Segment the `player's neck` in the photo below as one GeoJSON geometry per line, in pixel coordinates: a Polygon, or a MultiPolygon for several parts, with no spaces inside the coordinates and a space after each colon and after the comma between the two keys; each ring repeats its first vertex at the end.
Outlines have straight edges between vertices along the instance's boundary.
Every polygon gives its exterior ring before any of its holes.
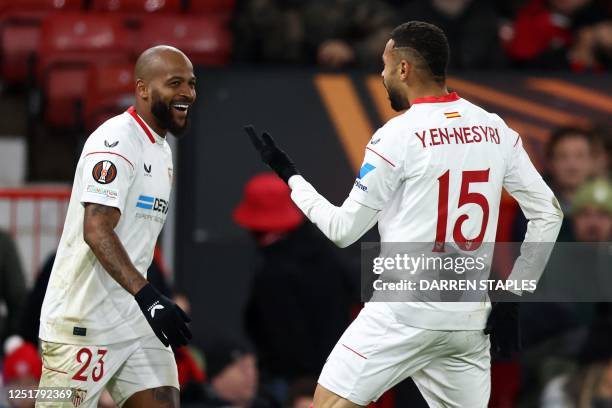
{"type": "Polygon", "coordinates": [[[439,97],[450,94],[449,93],[445,85],[441,86],[437,84],[423,84],[419,86],[412,87],[407,91],[409,100],[411,104],[416,99],[428,97],[439,97]]]}
{"type": "Polygon", "coordinates": [[[158,126],[156,121],[152,114],[149,110],[140,108],[136,103],[136,112],[149,127],[158,135],[165,138],[167,131],[166,129],[163,129],[158,126]]]}

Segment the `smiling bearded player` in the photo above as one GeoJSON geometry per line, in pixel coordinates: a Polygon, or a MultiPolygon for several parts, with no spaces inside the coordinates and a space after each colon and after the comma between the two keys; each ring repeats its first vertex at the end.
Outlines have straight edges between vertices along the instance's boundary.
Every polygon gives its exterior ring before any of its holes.
{"type": "Polygon", "coordinates": [[[79,160],[63,232],[42,308],[40,330],[43,370],[40,387],[60,387],[73,389],[71,402],[38,402],[38,407],[95,407],[105,387],[120,407],[179,407],[179,389],[177,369],[171,348],[185,345],[191,337],[187,315],[170,300],[159,293],[146,279],[146,272],[152,261],[154,248],[168,211],[173,169],[172,156],[166,137],[169,132],[178,136],[187,126],[190,107],[195,99],[195,79],[191,62],[180,50],[167,46],[158,46],[145,51],[136,62],[135,106],[102,124],[88,139],[79,160]]]}
{"type": "MultiPolygon", "coordinates": [[[[268,134],[258,135],[251,126],[245,129],[262,158],[292,189],[291,198],[308,218],[331,240],[341,247],[350,245],[377,223],[382,243],[427,243],[428,248],[465,243],[466,252],[480,243],[494,242],[502,187],[515,197],[529,221],[526,241],[550,243],[556,240],[562,218],[562,212],[553,194],[535,169],[524,149],[520,137],[497,116],[448,91],[445,84],[449,50],[446,36],[437,26],[413,20],[394,29],[383,53],[384,68],[382,75],[393,109],[407,111],[392,119],[377,131],[366,148],[362,168],[348,197],[340,207],[332,205],[301,176],[293,163],[268,134]],[[442,139],[440,133],[452,134],[449,129],[458,129],[457,137],[442,139]]],[[[498,303],[492,307],[486,299],[476,302],[368,302],[334,347],[322,370],[314,398],[314,408],[347,408],[367,405],[407,377],[412,378],[431,407],[487,407],[490,390],[490,345],[498,352],[509,353],[516,349],[518,338],[517,303],[498,303]]],[[[534,265],[530,271],[535,281],[539,278],[550,253],[523,250],[515,265],[534,265]]]]}

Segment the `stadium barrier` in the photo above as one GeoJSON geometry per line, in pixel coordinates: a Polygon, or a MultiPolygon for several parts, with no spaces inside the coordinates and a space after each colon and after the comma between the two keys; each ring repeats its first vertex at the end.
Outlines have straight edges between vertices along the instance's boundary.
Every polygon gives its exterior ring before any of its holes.
{"type": "Polygon", "coordinates": [[[48,187],[0,188],[0,228],[4,229],[10,233],[16,243],[22,263],[28,286],[32,285],[42,264],[50,254],[55,251],[60,240],[71,191],[68,186],[60,186],[48,187]]]}

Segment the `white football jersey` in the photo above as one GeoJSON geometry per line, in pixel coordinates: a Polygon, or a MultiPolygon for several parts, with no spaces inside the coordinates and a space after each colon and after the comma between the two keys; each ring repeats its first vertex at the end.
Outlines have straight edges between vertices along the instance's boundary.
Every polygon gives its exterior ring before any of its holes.
{"type": "Polygon", "coordinates": [[[131,109],[105,122],[88,138],[78,163],[64,228],[41,312],[40,338],[49,342],[72,344],[112,344],[151,334],[152,330],[132,295],[120,286],[103,268],[83,238],[84,203],[95,203],[118,208],[122,213],[115,231],[134,265],[145,276],[153,258],[154,248],[167,214],[172,183],[173,169],[171,150],[165,139],[157,134],[131,109]]]}
{"type": "Polygon", "coordinates": [[[499,117],[451,93],[445,97],[417,99],[407,112],[391,120],[377,131],[367,145],[363,164],[350,196],[361,204],[381,211],[377,222],[382,242],[454,242],[465,241],[466,245],[495,241],[502,185],[511,189],[518,178],[522,184],[528,184],[539,175],[532,166],[525,166],[526,156],[518,134],[507,126],[499,117]]]}
{"type": "MultiPolygon", "coordinates": [[[[521,138],[498,117],[452,93],[444,96],[417,99],[405,113],[391,120],[376,132],[366,147],[364,162],[349,197],[365,206],[379,211],[378,227],[382,243],[432,243],[442,251],[446,243],[452,243],[468,251],[476,249],[484,242],[495,242],[502,186],[511,194],[524,190],[543,195],[551,206],[554,196],[532,164],[522,145],[521,138]]],[[[489,302],[477,302],[392,302],[388,304],[397,316],[398,320],[415,327],[443,330],[483,329],[487,319],[489,302]]],[[[375,302],[371,302],[368,307],[376,307],[375,302]]],[[[519,197],[519,201],[523,207],[524,200],[519,197]]]]}

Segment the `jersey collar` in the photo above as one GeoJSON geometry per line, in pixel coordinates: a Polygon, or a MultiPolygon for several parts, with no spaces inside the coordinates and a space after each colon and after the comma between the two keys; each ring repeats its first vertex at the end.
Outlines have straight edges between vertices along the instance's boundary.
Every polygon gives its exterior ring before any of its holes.
{"type": "Polygon", "coordinates": [[[451,102],[456,101],[460,98],[456,92],[452,92],[448,94],[440,96],[427,96],[419,98],[414,99],[411,103],[411,105],[423,103],[434,103],[451,102]]]}
{"type": "Polygon", "coordinates": [[[163,144],[164,138],[160,136],[147,125],[144,121],[137,113],[134,106],[130,106],[127,111],[140,126],[147,136],[151,143],[158,143],[163,144]]]}

